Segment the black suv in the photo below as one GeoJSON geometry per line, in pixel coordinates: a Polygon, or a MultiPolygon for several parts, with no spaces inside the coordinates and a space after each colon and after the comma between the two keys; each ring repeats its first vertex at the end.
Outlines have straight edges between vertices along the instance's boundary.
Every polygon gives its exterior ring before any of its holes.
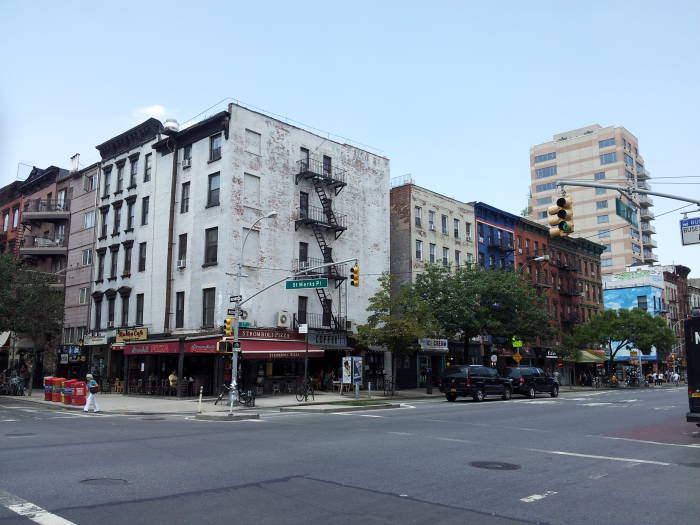
{"type": "Polygon", "coordinates": [[[512,390],[510,380],[498,375],[496,369],[480,365],[456,365],[450,367],[440,380],[440,392],[445,394],[447,401],[454,402],[458,396],[466,397],[470,396],[476,401],[482,401],[487,395],[500,395],[502,399],[507,400],[511,398],[512,390]]]}
{"type": "Polygon", "coordinates": [[[537,393],[548,393],[552,397],[557,397],[559,392],[559,383],[551,377],[546,376],[542,369],[535,367],[520,367],[518,368],[507,368],[504,375],[510,380],[512,387],[512,392],[528,396],[530,398],[535,398],[537,393]]]}

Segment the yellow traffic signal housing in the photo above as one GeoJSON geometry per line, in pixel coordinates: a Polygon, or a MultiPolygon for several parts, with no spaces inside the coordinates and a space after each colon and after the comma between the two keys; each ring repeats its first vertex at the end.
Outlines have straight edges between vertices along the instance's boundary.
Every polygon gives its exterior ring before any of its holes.
{"type": "Polygon", "coordinates": [[[562,196],[557,199],[555,205],[549,207],[547,211],[549,215],[548,223],[551,227],[549,231],[550,237],[565,237],[574,231],[573,218],[573,202],[570,196],[562,196]]]}
{"type": "Polygon", "coordinates": [[[233,318],[228,316],[225,320],[224,330],[226,336],[230,336],[233,335],[233,318]]]}
{"type": "Polygon", "coordinates": [[[360,270],[358,265],[354,265],[350,270],[350,282],[351,286],[359,287],[359,272],[360,270]]]}

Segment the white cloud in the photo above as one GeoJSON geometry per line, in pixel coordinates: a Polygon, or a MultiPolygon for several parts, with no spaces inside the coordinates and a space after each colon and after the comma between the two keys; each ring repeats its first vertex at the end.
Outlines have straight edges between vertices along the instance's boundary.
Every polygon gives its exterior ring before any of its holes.
{"type": "Polygon", "coordinates": [[[164,116],[166,116],[168,112],[166,108],[159,104],[155,104],[147,107],[139,108],[135,113],[137,118],[140,119],[154,118],[162,120],[164,116]]]}

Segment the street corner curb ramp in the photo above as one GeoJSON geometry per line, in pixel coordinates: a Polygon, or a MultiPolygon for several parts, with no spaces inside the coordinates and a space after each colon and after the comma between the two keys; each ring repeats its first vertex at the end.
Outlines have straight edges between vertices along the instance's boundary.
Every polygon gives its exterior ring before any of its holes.
{"type": "Polygon", "coordinates": [[[201,413],[194,416],[196,420],[215,421],[239,421],[244,420],[259,419],[259,413],[201,413]]]}
{"type": "Polygon", "coordinates": [[[402,408],[400,404],[392,403],[385,403],[387,404],[375,405],[338,405],[328,404],[308,405],[281,407],[280,412],[298,412],[321,413],[327,413],[348,412],[372,410],[402,408]]]}

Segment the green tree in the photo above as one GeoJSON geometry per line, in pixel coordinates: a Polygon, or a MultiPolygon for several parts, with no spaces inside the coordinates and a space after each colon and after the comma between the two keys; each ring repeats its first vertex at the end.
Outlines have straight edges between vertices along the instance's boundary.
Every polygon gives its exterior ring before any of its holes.
{"type": "Polygon", "coordinates": [[[605,348],[610,361],[611,371],[616,356],[620,349],[630,346],[638,349],[647,356],[655,346],[658,355],[662,355],[670,351],[675,342],[674,333],[663,318],[651,314],[639,308],[632,309],[605,310],[595,315],[585,324],[577,326],[574,331],[573,338],[579,348],[592,344],[597,344],[605,348]]]}
{"type": "Polygon", "coordinates": [[[513,271],[488,270],[472,265],[462,266],[453,271],[449,268],[432,265],[417,277],[415,287],[419,296],[427,303],[447,337],[464,340],[465,350],[471,337],[483,335],[501,336],[509,340],[514,336],[531,341],[552,336],[554,332],[550,325],[551,316],[547,310],[545,298],[537,294],[536,290],[513,271]]]}
{"type": "Polygon", "coordinates": [[[370,299],[367,310],[369,314],[367,323],[358,327],[358,339],[362,344],[369,345],[382,346],[392,352],[392,378],[396,378],[396,354],[413,354],[418,348],[418,339],[435,335],[436,323],[427,304],[422,301],[411,285],[398,286],[389,274],[385,273],[379,278],[380,288],[370,299]]]}
{"type": "MultiPolygon", "coordinates": [[[[0,254],[0,280],[3,284],[0,288],[0,331],[9,330],[30,338],[35,349],[53,349],[60,339],[63,321],[64,297],[63,291],[52,287],[52,275],[25,266],[9,254],[0,254]]],[[[53,353],[45,354],[45,363],[50,366],[53,353]]]]}

